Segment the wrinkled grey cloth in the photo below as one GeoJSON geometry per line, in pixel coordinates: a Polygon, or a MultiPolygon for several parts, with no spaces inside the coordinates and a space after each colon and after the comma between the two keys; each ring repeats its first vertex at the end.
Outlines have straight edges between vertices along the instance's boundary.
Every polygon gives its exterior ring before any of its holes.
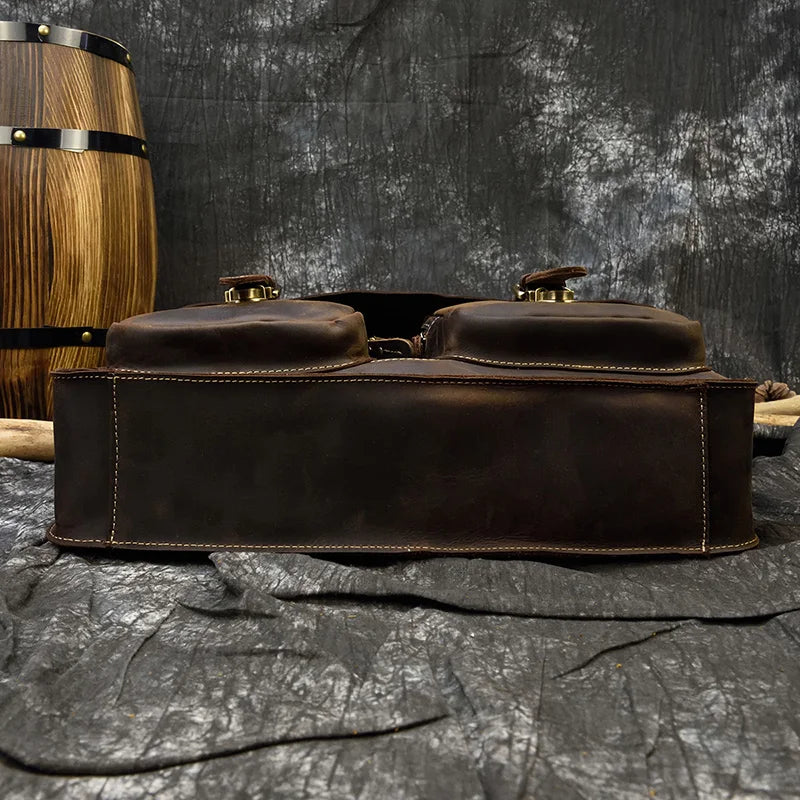
{"type": "Polygon", "coordinates": [[[710,558],[619,559],[341,558],[220,552],[207,556],[66,551],[44,541],[44,531],[52,516],[52,466],[0,458],[0,794],[2,798],[411,798],[703,798],[800,798],[800,426],[782,456],[755,460],[754,491],[760,548],[743,554],[710,558]]]}

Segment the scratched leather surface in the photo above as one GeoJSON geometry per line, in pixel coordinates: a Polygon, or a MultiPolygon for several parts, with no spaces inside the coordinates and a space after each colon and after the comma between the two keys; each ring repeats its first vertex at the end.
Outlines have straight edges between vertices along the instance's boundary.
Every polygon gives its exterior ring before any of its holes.
{"type": "Polygon", "coordinates": [[[0,795],[4,798],[272,797],[545,798],[788,798],[800,796],[800,744],[794,731],[800,708],[800,436],[798,427],[787,455],[754,463],[754,492],[761,546],[753,551],[710,559],[536,560],[441,558],[328,559],[298,555],[230,553],[188,557],[137,553],[119,557],[61,551],[43,539],[52,516],[52,467],[0,458],[0,795]]]}

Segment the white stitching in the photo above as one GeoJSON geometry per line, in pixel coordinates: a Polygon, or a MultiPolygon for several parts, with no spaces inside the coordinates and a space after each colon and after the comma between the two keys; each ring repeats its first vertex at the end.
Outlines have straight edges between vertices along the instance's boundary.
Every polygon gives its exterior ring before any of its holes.
{"type": "Polygon", "coordinates": [[[707,472],[706,451],[705,426],[705,394],[702,388],[699,394],[699,409],[701,448],[702,502],[702,529],[701,548],[704,553],[707,549],[708,535],[707,483],[706,470],[707,472]]]}
{"type": "Polygon", "coordinates": [[[448,357],[457,360],[496,365],[526,367],[558,367],[576,369],[604,371],[622,371],[651,372],[681,373],[701,371],[709,369],[707,365],[698,365],[680,368],[661,368],[638,366],[591,365],[549,362],[523,362],[495,360],[469,356],[452,355],[448,357]]]}
{"type": "MultiPolygon", "coordinates": [[[[328,376],[317,378],[251,378],[237,379],[190,377],[181,377],[169,375],[147,376],[136,374],[134,375],[109,375],[102,379],[129,381],[156,381],[201,383],[230,383],[234,384],[255,383],[293,384],[308,383],[352,383],[357,382],[380,383],[400,383],[475,386],[507,386],[516,387],[552,385],[557,386],[603,386],[607,387],[651,389],[657,391],[667,390],[676,391],[692,391],[701,386],[702,382],[684,383],[670,383],[598,379],[590,380],[569,378],[551,379],[500,377],[496,379],[476,379],[469,376],[454,376],[444,380],[435,376],[386,377],[381,376],[345,377],[328,376]]],[[[91,379],[95,376],[73,375],[53,376],[59,380],[81,379],[91,379]]]]}
{"type": "MultiPolygon", "coordinates": [[[[288,373],[314,371],[323,371],[323,370],[358,366],[362,364],[369,363],[368,361],[352,361],[344,363],[297,368],[265,369],[260,369],[236,371],[211,371],[205,374],[214,375],[240,375],[259,374],[288,373]]],[[[148,374],[161,374],[159,371],[133,368],[115,367],[109,367],[116,372],[124,372],[148,374]]]]}
{"type": "MultiPolygon", "coordinates": [[[[47,532],[47,537],[52,540],[81,543],[98,543],[109,547],[109,539],[79,538],[72,538],[59,535],[54,532],[55,524],[47,532]]],[[[115,542],[114,545],[119,545],[119,542],[115,542]]]]}
{"type": "Polygon", "coordinates": [[[755,536],[750,539],[746,541],[733,544],[710,546],[707,548],[709,551],[725,549],[729,549],[733,547],[738,547],[747,545],[752,544],[758,544],[759,540],[759,536],[755,536]]]}
{"type": "MultiPolygon", "coordinates": [[[[507,552],[524,551],[579,552],[595,553],[600,552],[625,552],[634,553],[648,551],[701,552],[701,548],[672,546],[612,548],[583,548],[552,545],[532,545],[469,547],[440,547],[425,545],[398,546],[394,545],[290,545],[286,544],[264,545],[251,544],[245,545],[206,542],[192,543],[164,542],[152,542],[132,540],[114,542],[120,547],[128,545],[160,546],[174,548],[187,548],[191,547],[206,548],[218,547],[226,549],[236,549],[303,550],[310,553],[315,551],[330,550],[336,551],[363,550],[382,550],[406,552],[413,551],[458,552],[483,552],[502,551],[507,552]]],[[[47,533],[51,539],[75,543],[96,542],[107,544],[107,540],[93,539],[80,539],[57,535],[52,529],[47,533]]],[[[746,541],[708,548],[710,550],[735,548],[759,542],[757,536],[746,541]]]]}
{"type": "Polygon", "coordinates": [[[89,373],[73,374],[66,375],[53,373],[51,377],[54,380],[73,380],[77,379],[84,380],[112,380],[113,376],[107,373],[93,374],[89,373]]]}
{"type": "Polygon", "coordinates": [[[139,377],[139,374],[116,376],[110,373],[99,373],[63,374],[53,373],[52,380],[113,380],[117,377],[122,380],[153,380],[204,383],[213,382],[244,383],[331,383],[354,382],[397,382],[431,384],[499,386],[510,385],[593,385],[652,388],[673,390],[697,388],[702,383],[712,390],[721,389],[745,390],[757,385],[754,381],[737,383],[726,379],[726,384],[701,379],[693,383],[661,383],[657,381],[647,382],[630,380],[599,379],[594,381],[570,377],[541,379],[534,377],[500,377],[494,380],[476,379],[478,376],[448,376],[447,381],[436,375],[424,375],[401,377],[386,377],[379,374],[368,374],[357,377],[347,378],[322,374],[319,378],[288,378],[284,381],[279,377],[264,378],[263,380],[251,379],[223,381],[198,377],[187,378],[170,375],[162,375],[158,377],[139,377]]]}
{"type": "Polygon", "coordinates": [[[109,544],[113,544],[116,530],[118,487],[119,453],[118,430],[117,391],[117,381],[115,376],[112,382],[113,433],[115,455],[114,470],[113,494],[111,528],[109,544]]]}

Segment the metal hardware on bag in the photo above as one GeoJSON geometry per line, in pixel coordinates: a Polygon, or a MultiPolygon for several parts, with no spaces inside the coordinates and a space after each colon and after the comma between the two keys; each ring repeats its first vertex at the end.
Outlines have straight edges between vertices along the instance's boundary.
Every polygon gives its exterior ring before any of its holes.
{"type": "Polygon", "coordinates": [[[575,301],[573,290],[566,288],[566,281],[587,276],[588,272],[584,266],[561,266],[535,271],[522,276],[518,284],[514,286],[513,295],[513,300],[529,302],[570,303],[575,301]]]}
{"type": "Polygon", "coordinates": [[[568,288],[560,289],[537,288],[534,297],[534,302],[567,303],[574,302],[574,292],[568,288]]]}
{"type": "Polygon", "coordinates": [[[383,337],[368,337],[368,347],[369,355],[373,358],[404,358],[415,357],[415,352],[414,343],[410,340],[398,337],[391,338],[383,337]]]}
{"type": "Polygon", "coordinates": [[[232,287],[224,292],[224,299],[226,303],[257,302],[276,299],[280,296],[280,289],[264,284],[260,284],[256,286],[238,287],[232,287]]]}
{"type": "Polygon", "coordinates": [[[423,324],[419,336],[420,355],[424,356],[427,337],[434,324],[440,317],[433,316],[428,318],[423,324]]]}
{"type": "Polygon", "coordinates": [[[514,288],[514,296],[515,300],[526,302],[570,303],[574,301],[574,292],[566,288],[561,288],[553,289],[544,287],[528,290],[522,289],[518,283],[514,288]]]}

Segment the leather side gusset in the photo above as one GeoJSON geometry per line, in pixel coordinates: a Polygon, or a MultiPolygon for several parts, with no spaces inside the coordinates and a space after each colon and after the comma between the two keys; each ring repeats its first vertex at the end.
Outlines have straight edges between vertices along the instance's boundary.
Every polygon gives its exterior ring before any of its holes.
{"type": "Polygon", "coordinates": [[[751,496],[754,381],[728,385],[714,382],[707,385],[708,420],[707,425],[708,441],[707,445],[709,468],[709,548],[735,548],[737,542],[750,541],[753,547],[759,542],[754,533],[751,496]]]}
{"type": "Polygon", "coordinates": [[[55,506],[56,518],[52,533],[62,537],[69,537],[100,544],[108,539],[113,505],[114,441],[112,410],[112,384],[101,371],[83,373],[79,379],[54,381],[55,481],[55,506]]]}

